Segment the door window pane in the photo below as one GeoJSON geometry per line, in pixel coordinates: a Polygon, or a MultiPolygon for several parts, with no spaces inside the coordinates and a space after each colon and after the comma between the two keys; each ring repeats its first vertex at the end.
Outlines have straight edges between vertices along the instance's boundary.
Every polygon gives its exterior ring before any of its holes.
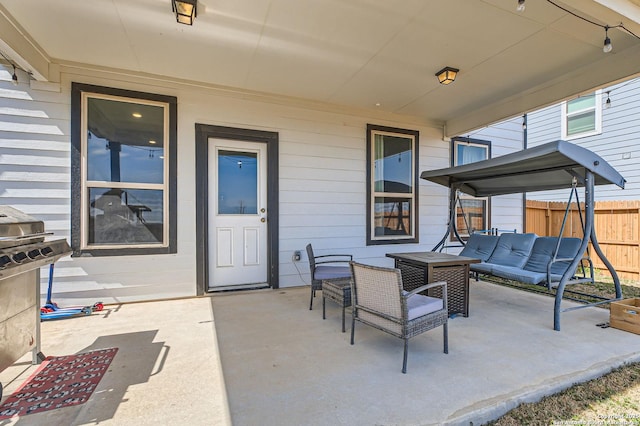
{"type": "Polygon", "coordinates": [[[257,214],[258,210],[258,178],[257,153],[219,150],[218,155],[218,214],[257,214]]]}

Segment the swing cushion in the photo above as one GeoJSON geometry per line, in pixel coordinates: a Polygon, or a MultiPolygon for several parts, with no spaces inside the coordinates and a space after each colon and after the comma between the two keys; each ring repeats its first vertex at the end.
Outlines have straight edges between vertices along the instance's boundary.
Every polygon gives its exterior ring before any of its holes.
{"type": "Polygon", "coordinates": [[[475,233],[471,234],[465,246],[458,255],[472,258],[476,258],[486,262],[493,252],[497,244],[499,236],[493,235],[486,235],[475,233]]]}
{"type": "Polygon", "coordinates": [[[528,271],[537,272],[541,272],[546,274],[548,266],[552,259],[558,243],[558,237],[538,237],[534,244],[530,255],[523,269],[528,271]]]}
{"type": "MultiPolygon", "coordinates": [[[[472,265],[477,272],[485,273],[529,284],[538,284],[547,282],[547,268],[552,259],[557,245],[558,237],[537,237],[534,242],[529,256],[523,268],[501,264],[496,264],[488,263],[484,264],[472,265]]],[[[551,267],[551,281],[559,281],[571,262],[575,257],[580,246],[581,240],[577,238],[562,238],[558,250],[557,259],[571,259],[569,260],[555,262],[551,267]]]]}
{"type": "Polygon", "coordinates": [[[571,261],[578,255],[578,252],[582,242],[580,238],[562,238],[556,259],[572,259],[567,261],[561,261],[554,263],[551,267],[551,274],[557,274],[562,275],[567,269],[570,265],[571,261]]]}
{"type": "Polygon", "coordinates": [[[493,252],[487,261],[488,263],[519,268],[523,268],[528,259],[534,243],[536,239],[536,234],[532,233],[525,234],[505,233],[500,236],[493,252]]]}

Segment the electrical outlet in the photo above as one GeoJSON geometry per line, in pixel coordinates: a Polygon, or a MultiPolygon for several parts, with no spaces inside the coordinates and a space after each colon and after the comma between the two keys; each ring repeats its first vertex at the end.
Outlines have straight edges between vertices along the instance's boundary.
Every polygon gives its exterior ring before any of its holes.
{"type": "Polygon", "coordinates": [[[294,252],[293,259],[295,261],[300,261],[301,259],[301,251],[298,250],[294,252]]]}

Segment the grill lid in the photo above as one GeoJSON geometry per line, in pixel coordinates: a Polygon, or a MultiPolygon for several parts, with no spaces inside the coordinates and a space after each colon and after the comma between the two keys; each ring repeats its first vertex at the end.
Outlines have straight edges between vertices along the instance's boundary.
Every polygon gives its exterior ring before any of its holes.
{"type": "Polygon", "coordinates": [[[14,208],[7,206],[0,206],[0,279],[4,279],[15,275],[53,263],[62,257],[72,253],[66,239],[47,240],[45,237],[54,233],[44,231],[44,223],[14,208]]]}
{"type": "Polygon", "coordinates": [[[53,235],[44,231],[44,223],[10,206],[0,206],[0,249],[3,249],[43,241],[46,235],[53,235]]]}

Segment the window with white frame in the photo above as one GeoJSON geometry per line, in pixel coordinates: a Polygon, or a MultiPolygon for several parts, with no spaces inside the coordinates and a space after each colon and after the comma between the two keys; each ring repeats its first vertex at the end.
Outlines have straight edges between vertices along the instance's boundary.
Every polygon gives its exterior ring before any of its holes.
{"type": "MultiPolygon", "coordinates": [[[[489,229],[489,219],[488,215],[489,201],[488,197],[472,197],[461,193],[459,203],[456,207],[456,229],[462,238],[466,238],[472,233],[478,231],[483,231],[489,229]]],[[[459,166],[472,163],[490,158],[490,142],[467,138],[458,137],[452,139],[452,150],[453,154],[452,163],[453,166],[459,166]]],[[[454,240],[455,236],[451,234],[451,239],[454,240]]]]}
{"type": "Polygon", "coordinates": [[[581,96],[572,100],[566,101],[561,104],[562,111],[561,134],[561,138],[567,140],[599,134],[602,132],[602,112],[601,91],[599,90],[593,93],[581,96]]]}
{"type": "Polygon", "coordinates": [[[79,84],[74,84],[72,90],[72,127],[80,129],[71,137],[75,149],[72,158],[72,184],[74,196],[72,200],[72,244],[75,254],[143,254],[172,253],[176,251],[175,213],[176,127],[176,98],[79,84]]]}
{"type": "Polygon", "coordinates": [[[410,130],[399,129],[369,124],[367,128],[367,217],[368,221],[367,232],[367,244],[414,243],[418,242],[418,192],[417,177],[419,132],[410,130]]]}

